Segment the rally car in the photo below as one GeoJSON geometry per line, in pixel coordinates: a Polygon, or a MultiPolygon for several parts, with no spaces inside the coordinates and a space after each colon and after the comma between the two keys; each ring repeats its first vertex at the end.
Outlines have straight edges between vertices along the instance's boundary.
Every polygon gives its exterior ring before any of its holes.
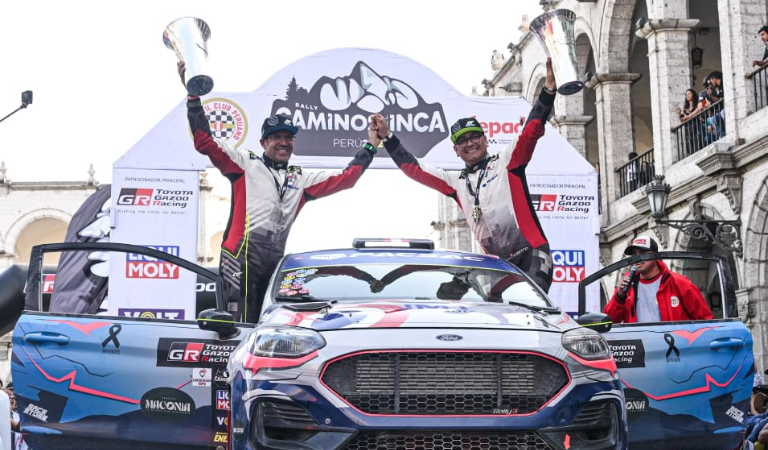
{"type": "MultiPolygon", "coordinates": [[[[661,420],[683,417],[650,413],[636,415],[644,399],[632,397],[632,408],[625,407],[625,392],[642,391],[664,411],[669,398],[681,395],[658,392],[643,384],[645,373],[627,366],[617,369],[609,343],[618,352],[606,314],[585,312],[576,320],[553,305],[544,293],[518,269],[492,256],[434,249],[428,240],[393,241],[357,240],[351,248],[287,255],[274,273],[259,325],[233,323],[220,297],[216,308],[199,312],[198,321],[36,312],[23,312],[14,331],[12,368],[23,432],[32,449],[125,449],[228,448],[235,449],[625,449],[633,439],[660,448],[732,448],[720,446],[663,447],[667,427],[661,420]],[[628,412],[636,424],[661,427],[658,432],[627,428],[628,412]]],[[[742,366],[706,371],[717,387],[711,411],[737,417],[741,406],[741,387],[751,371],[751,342],[746,335],[739,350],[733,342],[715,339],[709,348],[724,353],[731,351],[742,366]],[[734,376],[727,385],[721,378],[726,371],[734,376]]],[[[142,247],[102,243],[98,244],[49,244],[36,247],[30,267],[40,266],[44,251],[96,247],[100,250],[146,253],[215,280],[217,276],[181,259],[142,247]]],[[[657,343],[640,334],[615,339],[643,342],[645,371],[669,369],[657,364],[657,343]]],[[[40,271],[31,270],[26,293],[41,304],[40,271]]],[[[683,391],[695,408],[711,402],[710,393],[683,391]]],[[[694,335],[737,329],[735,321],[723,320],[694,335]]],[[[738,420],[731,427],[713,426],[712,431],[730,439],[739,427],[738,420]]],[[[682,339],[693,324],[673,326],[667,334],[682,339]]],[[[679,343],[676,348],[687,358],[689,348],[679,343]]],[[[692,366],[699,354],[693,352],[685,364],[692,366]]],[[[712,419],[700,410],[697,418],[712,419]]]]}

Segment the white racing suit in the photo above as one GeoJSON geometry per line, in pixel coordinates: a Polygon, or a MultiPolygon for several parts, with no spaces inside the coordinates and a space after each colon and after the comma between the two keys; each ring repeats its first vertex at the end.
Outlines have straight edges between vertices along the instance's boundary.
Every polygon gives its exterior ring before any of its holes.
{"type": "Polygon", "coordinates": [[[544,134],[546,120],[551,112],[555,96],[542,91],[530,113],[523,131],[507,148],[477,164],[460,171],[447,171],[427,165],[415,158],[400,142],[395,135],[383,144],[394,161],[407,176],[454,199],[462,210],[473,233],[485,252],[508,260],[525,272],[547,293],[552,281],[552,263],[549,244],[537,217],[528,189],[525,171],[539,138],[544,134]],[[479,207],[480,215],[476,222],[473,217],[475,206],[479,207]],[[477,177],[482,177],[480,185],[477,177]],[[480,195],[473,195],[470,190],[480,195]],[[477,196],[479,204],[475,204],[477,196]]]}

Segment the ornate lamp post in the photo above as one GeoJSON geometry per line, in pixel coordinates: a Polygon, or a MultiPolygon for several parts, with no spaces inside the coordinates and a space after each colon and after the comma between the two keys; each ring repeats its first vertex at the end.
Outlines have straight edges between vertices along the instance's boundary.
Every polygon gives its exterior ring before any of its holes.
{"type": "Polygon", "coordinates": [[[645,188],[652,216],[657,224],[666,225],[679,230],[685,234],[721,247],[742,257],[742,243],[740,237],[740,220],[723,221],[719,220],[712,220],[703,215],[701,205],[697,202],[693,204],[694,220],[659,220],[666,215],[666,206],[669,193],[671,189],[670,185],[664,182],[664,175],[656,175],[651,183],[647,184],[645,188]]]}

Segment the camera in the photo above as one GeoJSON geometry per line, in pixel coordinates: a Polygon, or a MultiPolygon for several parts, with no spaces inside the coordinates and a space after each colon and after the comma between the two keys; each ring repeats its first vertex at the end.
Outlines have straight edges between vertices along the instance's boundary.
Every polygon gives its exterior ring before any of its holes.
{"type": "Polygon", "coordinates": [[[33,103],[33,93],[30,89],[26,91],[22,92],[21,97],[22,104],[25,106],[33,103]]]}

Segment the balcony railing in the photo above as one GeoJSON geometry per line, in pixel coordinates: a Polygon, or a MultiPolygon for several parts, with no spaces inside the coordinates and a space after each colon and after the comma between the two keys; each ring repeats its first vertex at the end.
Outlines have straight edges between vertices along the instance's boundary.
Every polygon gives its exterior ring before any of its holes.
{"type": "Polygon", "coordinates": [[[725,136],[726,132],[725,119],[724,102],[721,100],[712,104],[698,113],[672,129],[675,134],[678,154],[678,160],[684,159],[725,136]]]}
{"type": "Polygon", "coordinates": [[[756,111],[768,106],[768,66],[766,66],[750,72],[747,76],[748,79],[752,79],[754,87],[755,105],[756,111]]]}
{"type": "Polygon", "coordinates": [[[654,175],[654,159],[653,148],[650,148],[636,157],[630,160],[625,164],[616,169],[618,175],[620,198],[640,188],[651,181],[654,175]]]}

